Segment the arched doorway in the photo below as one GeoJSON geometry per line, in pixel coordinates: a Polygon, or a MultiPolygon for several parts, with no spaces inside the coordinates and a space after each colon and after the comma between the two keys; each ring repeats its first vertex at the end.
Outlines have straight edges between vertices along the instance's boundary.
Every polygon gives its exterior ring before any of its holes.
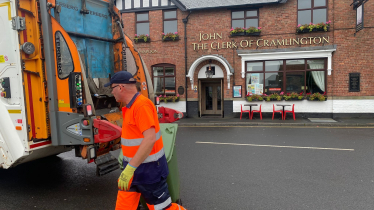
{"type": "Polygon", "coordinates": [[[199,116],[218,116],[223,117],[224,103],[224,82],[227,82],[227,89],[230,89],[230,77],[232,74],[233,70],[230,64],[223,57],[216,55],[209,55],[207,56],[203,56],[197,59],[191,66],[188,75],[186,76],[190,78],[191,87],[194,87],[194,75],[196,70],[197,72],[198,92],[199,116]],[[207,73],[209,69],[211,69],[212,75],[208,75],[207,73]],[[201,66],[202,63],[205,63],[205,65],[201,66]],[[224,80],[226,75],[226,81],[224,80]]]}

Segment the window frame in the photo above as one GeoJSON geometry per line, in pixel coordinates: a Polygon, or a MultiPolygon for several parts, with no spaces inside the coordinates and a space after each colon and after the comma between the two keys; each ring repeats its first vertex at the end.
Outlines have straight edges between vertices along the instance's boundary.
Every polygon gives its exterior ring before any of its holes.
{"type": "MultiPolygon", "coordinates": [[[[56,68],[58,77],[60,80],[64,80],[68,78],[70,74],[71,73],[75,71],[75,67],[73,58],[72,53],[70,49],[69,45],[66,40],[64,36],[61,31],[56,31],[54,35],[54,43],[56,51],[55,53],[56,61],[56,68]],[[57,38],[57,34],[58,34],[63,38],[63,42],[66,44],[71,60],[72,66],[73,68],[71,72],[64,77],[61,77],[61,73],[59,72],[58,65],[59,65],[58,62],[59,62],[56,39],[57,38]]],[[[60,59],[62,59],[62,54],[60,51],[61,57],[60,55],[60,59]]],[[[60,42],[60,47],[61,45],[61,40],[60,42]]]]}
{"type": "MultiPolygon", "coordinates": [[[[313,24],[317,24],[318,23],[313,23],[313,10],[322,9],[326,9],[326,20],[323,22],[325,22],[329,19],[328,16],[328,0],[325,0],[325,6],[314,7],[314,1],[316,0],[310,0],[311,2],[311,6],[310,8],[302,9],[298,9],[299,0],[297,0],[297,4],[296,6],[297,10],[297,14],[296,21],[297,25],[299,25],[298,19],[299,15],[298,16],[299,12],[299,11],[303,11],[310,10],[311,12],[311,21],[313,24]]],[[[302,23],[301,25],[303,25],[302,23]]]]}
{"type": "Polygon", "coordinates": [[[173,10],[164,10],[162,11],[163,25],[163,33],[167,34],[165,32],[164,24],[165,26],[165,21],[169,21],[176,20],[177,22],[177,31],[176,31],[173,33],[178,32],[178,14],[176,9],[171,9],[173,10]],[[165,17],[164,13],[167,12],[172,12],[170,11],[175,11],[176,15],[176,18],[171,18],[165,19],[165,17]]]}
{"type": "MultiPolygon", "coordinates": [[[[244,79],[245,85],[245,94],[249,93],[248,92],[247,87],[247,74],[250,73],[262,73],[264,78],[263,93],[266,94],[265,89],[265,85],[266,81],[265,74],[268,73],[273,73],[282,72],[283,74],[283,83],[282,90],[280,91],[274,91],[274,93],[278,92],[282,92],[287,93],[286,86],[287,88],[287,73],[290,72],[304,72],[304,87],[303,94],[306,95],[307,72],[316,71],[324,71],[325,87],[326,93],[327,91],[327,62],[328,62],[327,58],[323,57],[319,58],[304,58],[282,59],[268,60],[246,61],[245,64],[245,75],[244,79]],[[293,60],[304,60],[304,69],[296,70],[286,70],[286,61],[290,61],[293,60]],[[265,66],[265,62],[268,61],[283,61],[283,67],[278,71],[266,71],[265,66]],[[308,66],[307,61],[309,60],[324,60],[324,69],[308,69],[308,66]],[[263,67],[263,71],[248,71],[247,68],[247,63],[260,63],[258,62],[262,62],[263,67]]],[[[291,91],[288,93],[294,92],[296,91],[291,91]]]]}
{"type": "Polygon", "coordinates": [[[233,28],[233,24],[232,26],[233,20],[244,20],[244,28],[249,28],[247,27],[246,26],[246,19],[257,19],[258,26],[259,28],[259,9],[249,9],[245,10],[232,10],[231,13],[231,28],[233,28]],[[244,12],[244,18],[232,18],[232,13],[235,12],[239,12],[242,11],[244,12]],[[247,11],[257,11],[257,16],[247,16],[247,11]]]}
{"type": "MultiPolygon", "coordinates": [[[[165,78],[175,78],[175,83],[174,85],[175,93],[170,95],[177,95],[177,89],[176,71],[176,65],[167,63],[164,63],[160,64],[156,64],[151,66],[152,72],[152,81],[154,84],[154,78],[164,78],[163,82],[165,83],[163,85],[164,89],[163,94],[161,95],[166,95],[165,91],[166,89],[165,82],[166,82],[165,78]],[[163,75],[161,76],[154,76],[154,67],[163,67],[163,75]],[[165,69],[166,67],[170,67],[174,68],[174,74],[173,76],[165,74],[165,69]]],[[[154,92],[154,93],[158,95],[158,94],[155,89],[154,92]]]]}
{"type": "Polygon", "coordinates": [[[149,18],[150,20],[149,12],[137,12],[139,13],[135,13],[135,28],[136,34],[140,35],[142,34],[138,34],[137,28],[138,30],[137,25],[139,23],[148,23],[148,28],[149,34],[148,34],[150,37],[150,32],[149,28],[150,26],[149,22],[150,24],[149,18]],[[138,21],[137,19],[137,15],[139,14],[147,14],[148,16],[148,20],[146,21],[138,21]]]}

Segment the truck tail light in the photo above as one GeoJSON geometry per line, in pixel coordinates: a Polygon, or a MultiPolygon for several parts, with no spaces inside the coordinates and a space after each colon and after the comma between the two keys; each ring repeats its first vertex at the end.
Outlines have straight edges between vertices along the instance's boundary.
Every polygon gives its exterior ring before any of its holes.
{"type": "Polygon", "coordinates": [[[83,107],[84,116],[87,117],[94,115],[93,114],[92,109],[92,105],[90,104],[84,104],[83,107]]]}

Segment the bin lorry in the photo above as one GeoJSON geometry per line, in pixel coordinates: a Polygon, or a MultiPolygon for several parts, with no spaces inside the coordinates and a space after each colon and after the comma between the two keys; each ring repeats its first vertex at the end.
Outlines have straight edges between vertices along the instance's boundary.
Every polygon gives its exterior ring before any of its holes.
{"type": "MultiPolygon", "coordinates": [[[[95,162],[97,166],[96,174],[100,176],[106,174],[119,168],[117,158],[111,156],[110,151],[120,148],[120,140],[122,120],[121,108],[124,104],[118,104],[112,95],[110,89],[102,86],[110,80],[110,76],[119,71],[128,71],[133,74],[138,83],[139,91],[153,101],[154,97],[151,79],[141,57],[135,48],[131,40],[124,33],[120,13],[111,0],[0,0],[0,168],[7,169],[29,161],[61,153],[75,149],[75,156],[87,159],[88,163],[95,162]]],[[[162,122],[172,122],[182,117],[182,113],[172,110],[165,109],[159,114],[162,122]]]]}

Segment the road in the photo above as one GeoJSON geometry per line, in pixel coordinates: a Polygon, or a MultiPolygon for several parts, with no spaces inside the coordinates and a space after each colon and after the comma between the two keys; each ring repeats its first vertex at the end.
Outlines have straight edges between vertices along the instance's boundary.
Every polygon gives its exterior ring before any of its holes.
{"type": "MultiPolygon", "coordinates": [[[[176,144],[181,186],[181,196],[184,206],[189,210],[203,210],[220,209],[224,210],[255,209],[340,209],[374,209],[374,128],[315,128],[293,127],[179,127],[176,144]]],[[[114,209],[117,190],[116,181],[121,171],[116,171],[102,177],[95,177],[95,164],[86,164],[85,160],[74,157],[73,151],[56,156],[28,163],[6,170],[0,170],[0,209],[114,209]]]]}

